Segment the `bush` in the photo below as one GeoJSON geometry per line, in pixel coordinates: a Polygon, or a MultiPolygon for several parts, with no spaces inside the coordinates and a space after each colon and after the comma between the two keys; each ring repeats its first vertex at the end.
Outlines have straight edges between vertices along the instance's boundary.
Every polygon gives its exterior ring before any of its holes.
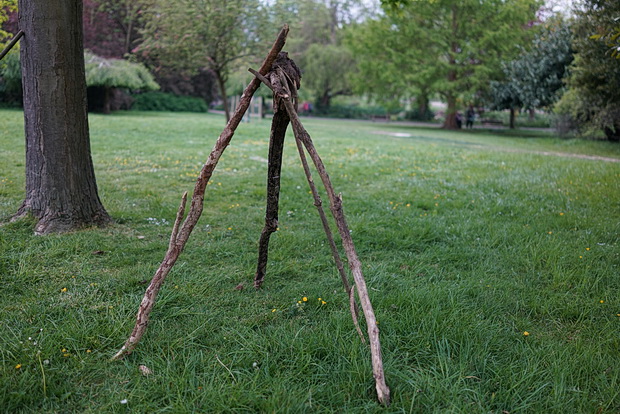
{"type": "Polygon", "coordinates": [[[332,104],[327,108],[323,108],[316,104],[313,114],[318,116],[331,118],[348,119],[369,119],[376,115],[383,116],[389,113],[390,114],[397,114],[399,110],[388,112],[385,108],[372,106],[373,107],[362,107],[355,105],[344,105],[332,104]]]}
{"type": "Polygon", "coordinates": [[[149,111],[193,112],[208,112],[208,107],[206,103],[203,99],[194,97],[180,96],[169,93],[159,92],[148,92],[133,96],[135,100],[131,108],[132,110],[149,111]]]}
{"type": "Polygon", "coordinates": [[[430,121],[434,120],[435,116],[435,113],[429,109],[426,110],[424,114],[421,114],[419,108],[415,108],[405,113],[405,118],[406,120],[417,121],[430,121]]]}

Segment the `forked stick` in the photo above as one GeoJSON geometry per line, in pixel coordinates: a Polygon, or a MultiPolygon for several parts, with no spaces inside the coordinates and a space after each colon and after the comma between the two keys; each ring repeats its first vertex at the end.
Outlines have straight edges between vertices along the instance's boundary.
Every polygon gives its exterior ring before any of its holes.
{"type": "MultiPolygon", "coordinates": [[[[149,320],[150,313],[154,305],[158,293],[165,279],[183,250],[190,235],[202,213],[204,205],[204,195],[207,184],[222,154],[230,142],[250,103],[252,97],[260,85],[260,81],[254,77],[244,91],[240,99],[239,105],[216,142],[207,160],[203,166],[196,182],[189,211],[181,227],[180,223],[183,217],[185,206],[185,196],[178,211],[168,249],[162,262],[156,272],[142,299],[137,315],[135,325],[131,334],[123,346],[111,359],[118,360],[131,353],[138,343],[146,330],[149,320]]],[[[260,73],[265,74],[270,70],[273,63],[284,46],[289,29],[288,25],[284,25],[266,58],[260,68],[260,73]]]]}

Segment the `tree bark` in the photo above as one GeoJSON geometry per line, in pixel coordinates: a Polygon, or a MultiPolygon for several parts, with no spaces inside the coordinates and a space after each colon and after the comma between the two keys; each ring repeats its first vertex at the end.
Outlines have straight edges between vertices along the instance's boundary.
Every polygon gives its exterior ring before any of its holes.
{"type": "Polygon", "coordinates": [[[24,33],[21,46],[21,57],[26,143],[26,196],[14,219],[31,214],[38,220],[35,230],[37,234],[67,231],[90,225],[101,225],[111,221],[99,198],[91,155],[87,114],[86,88],[82,36],[82,1],[60,0],[34,1],[19,0],[19,24],[24,33]]]}
{"type": "Polygon", "coordinates": [[[515,129],[515,108],[513,107],[510,108],[509,124],[509,128],[511,129],[515,129]]]}
{"type": "Polygon", "coordinates": [[[448,129],[458,129],[457,123],[456,102],[456,96],[451,94],[447,96],[447,107],[446,114],[443,126],[443,128],[448,129]]]}
{"type": "Polygon", "coordinates": [[[222,74],[220,70],[214,70],[220,91],[223,103],[225,113],[227,122],[230,121],[230,116],[231,118],[228,98],[226,91],[226,87],[224,79],[222,74]]]}

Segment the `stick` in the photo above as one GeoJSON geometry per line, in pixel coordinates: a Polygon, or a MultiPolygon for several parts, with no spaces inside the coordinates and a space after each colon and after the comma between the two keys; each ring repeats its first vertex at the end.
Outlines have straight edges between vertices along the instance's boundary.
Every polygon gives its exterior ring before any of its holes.
{"type": "MultiPolygon", "coordinates": [[[[260,85],[260,81],[254,77],[244,90],[237,108],[216,142],[207,160],[203,166],[196,182],[189,211],[180,229],[178,227],[183,215],[182,211],[185,207],[184,202],[179,209],[174,227],[177,237],[171,237],[171,242],[163,260],[146,291],[139,308],[136,318],[136,323],[129,337],[123,346],[111,359],[118,360],[131,353],[138,343],[146,330],[149,320],[149,316],[160,288],[184,248],[191,233],[200,218],[204,205],[204,195],[207,184],[221,156],[233,137],[234,133],[250,103],[252,97],[260,85]]],[[[259,73],[264,74],[268,73],[273,63],[284,46],[289,29],[288,25],[285,24],[260,68],[259,73]]]]}
{"type": "Polygon", "coordinates": [[[259,242],[259,249],[257,269],[254,280],[254,285],[256,289],[260,288],[265,277],[268,258],[268,250],[270,235],[277,230],[278,224],[278,208],[280,188],[280,180],[283,150],[286,131],[290,121],[289,117],[285,109],[282,108],[275,112],[272,121],[268,160],[267,195],[267,201],[265,221],[265,225],[262,231],[259,242]]]}
{"type": "Polygon", "coordinates": [[[358,317],[358,312],[355,300],[355,292],[352,288],[349,293],[349,301],[350,309],[355,327],[361,340],[364,345],[366,342],[364,336],[359,326],[358,320],[357,315],[358,317]]]}
{"type": "MultiPolygon", "coordinates": [[[[385,381],[380,345],[378,327],[361,268],[361,264],[357,255],[343,211],[341,195],[336,195],[332,184],[321,158],[315,148],[309,134],[302,125],[291,101],[289,91],[281,91],[276,88],[276,92],[282,97],[281,101],[285,106],[291,120],[295,137],[304,144],[322,180],[330,201],[330,208],[335,219],[354,279],[366,321],[370,345],[373,372],[378,399],[384,405],[389,405],[390,399],[390,392],[385,381]]],[[[281,78],[281,84],[286,88],[286,80],[281,78]]]]}
{"type": "Polygon", "coordinates": [[[24,34],[23,30],[19,30],[18,32],[5,48],[1,53],[0,51],[0,60],[5,57],[5,56],[15,45],[24,34]]]}
{"type": "Polygon", "coordinates": [[[330,201],[330,208],[335,219],[355,282],[357,291],[366,321],[371,351],[371,355],[377,395],[380,402],[387,406],[390,400],[390,392],[385,382],[379,338],[379,331],[374,312],[368,293],[365,280],[362,273],[361,264],[357,255],[343,211],[341,195],[336,195],[331,181],[323,163],[314,146],[310,136],[301,123],[289,99],[282,99],[291,119],[294,133],[306,148],[322,180],[330,201]]]}

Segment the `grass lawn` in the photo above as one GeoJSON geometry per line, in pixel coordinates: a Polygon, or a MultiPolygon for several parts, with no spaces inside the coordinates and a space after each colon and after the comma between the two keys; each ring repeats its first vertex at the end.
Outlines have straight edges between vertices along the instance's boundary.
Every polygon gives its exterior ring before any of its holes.
{"type": "MultiPolygon", "coordinates": [[[[223,117],[210,114],[120,113],[109,116],[92,115],[90,121],[93,158],[102,202],[116,221],[110,227],[42,237],[33,235],[32,222],[10,223],[0,227],[0,412],[209,412],[564,413],[620,413],[620,162],[620,146],[602,142],[560,140],[540,132],[452,131],[392,124],[312,119],[303,120],[326,164],[337,191],[342,192],[345,209],[379,323],[387,383],[392,391],[392,404],[387,410],[376,403],[369,351],[358,337],[290,134],[284,154],[279,230],[272,237],[267,277],[261,291],[252,289],[258,237],[263,226],[269,121],[242,124],[207,187],[205,210],[186,248],[161,291],[147,333],[134,353],[119,363],[108,361],[129,336],[143,291],[163,257],[181,194],[192,189],[197,173],[223,127],[223,117]],[[143,375],[138,366],[147,366],[153,374],[143,375]]],[[[0,119],[0,216],[6,222],[24,197],[23,114],[2,109],[0,119]]]]}

